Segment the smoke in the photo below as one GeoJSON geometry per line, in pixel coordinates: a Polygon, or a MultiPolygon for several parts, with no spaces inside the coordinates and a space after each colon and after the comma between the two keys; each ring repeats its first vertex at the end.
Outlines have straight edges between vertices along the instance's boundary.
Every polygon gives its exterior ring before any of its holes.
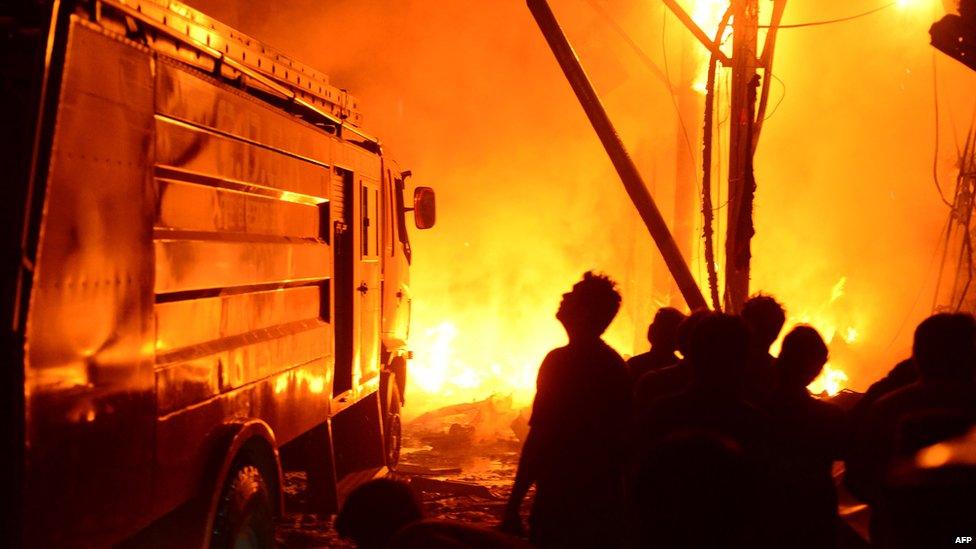
{"type": "MultiPolygon", "coordinates": [[[[516,401],[530,399],[535,369],[547,351],[566,340],[553,316],[561,295],[589,268],[607,272],[619,282],[625,305],[606,336],[624,355],[645,351],[644,331],[656,307],[667,303],[669,286],[654,248],[523,1],[471,2],[422,0],[239,2],[208,0],[194,6],[320,69],[359,98],[367,130],[382,138],[385,150],[415,174],[410,183],[436,187],[439,211],[437,228],[413,232],[414,345],[419,361],[436,359],[423,354],[444,321],[454,325],[449,354],[470,371],[465,381],[441,386],[441,400],[484,398],[492,390],[516,386],[516,401]]],[[[931,311],[936,240],[948,213],[931,182],[934,148],[933,65],[938,71],[941,149],[936,165],[944,187],[955,186],[955,139],[969,126],[976,77],[928,47],[927,27],[942,14],[931,1],[923,8],[890,9],[847,23],[781,31],[777,45],[771,105],[756,158],[757,191],[753,287],[777,295],[793,319],[860,334],[845,365],[855,387],[863,388],[907,352],[914,324],[931,311]],[[843,277],[842,296],[833,291],[843,277]]],[[[700,166],[699,115],[681,119],[693,145],[689,152],[670,92],[587,0],[552,0],[555,11],[667,219],[673,217],[675,164],[691,152],[700,166]]],[[[596,1],[631,37],[636,45],[684,91],[693,77],[686,68],[691,44],[682,26],[657,3],[596,1]]],[[[788,6],[785,22],[828,19],[858,10],[799,3],[788,6]]],[[[696,258],[692,268],[703,281],[704,268],[696,258]]]]}

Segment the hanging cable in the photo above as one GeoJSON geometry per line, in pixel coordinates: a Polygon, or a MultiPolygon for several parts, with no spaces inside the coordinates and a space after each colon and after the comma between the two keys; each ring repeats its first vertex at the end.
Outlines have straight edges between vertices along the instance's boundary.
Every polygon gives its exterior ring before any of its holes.
{"type": "MultiPolygon", "coordinates": [[[[883,10],[897,5],[897,2],[890,3],[865,12],[845,17],[827,20],[810,22],[786,24],[777,25],[779,29],[789,29],[810,27],[827,25],[837,23],[845,22],[857,19],[874,14],[883,10]]],[[[772,25],[761,25],[757,28],[770,28],[772,25]]]]}
{"type": "MultiPolygon", "coordinates": [[[[667,55],[664,48],[665,40],[664,34],[666,29],[667,17],[664,18],[664,23],[662,27],[662,45],[664,65],[664,69],[660,68],[650,57],[616,21],[607,11],[594,0],[584,0],[590,5],[592,9],[600,15],[608,25],[624,42],[634,53],[638,59],[667,89],[671,97],[672,103],[681,127],[686,147],[692,165],[695,164],[694,153],[688,130],[679,108],[675,94],[675,88],[670,78],[667,55]]],[[[697,173],[695,179],[697,180],[697,173]]]]}
{"type": "MultiPolygon", "coordinates": [[[[715,311],[721,311],[721,301],[719,296],[717,272],[715,260],[713,227],[714,215],[711,196],[711,169],[715,84],[715,80],[718,61],[713,52],[709,60],[706,88],[705,109],[703,125],[702,180],[702,198],[703,234],[705,249],[705,259],[707,270],[711,301],[715,311]]],[[[716,43],[720,40],[725,31],[732,13],[731,5],[724,15],[716,33],[716,43]]]]}
{"type": "Polygon", "coordinates": [[[946,199],[939,180],[938,173],[938,164],[940,145],[940,114],[938,84],[936,66],[937,68],[937,61],[934,51],[932,57],[933,63],[932,67],[933,81],[934,125],[935,132],[934,137],[934,150],[932,168],[932,174],[934,183],[940,199],[948,207],[953,208],[953,204],[946,199]]]}
{"type": "Polygon", "coordinates": [[[663,84],[670,90],[672,86],[666,74],[617,22],[610,13],[609,13],[594,0],[585,0],[591,7],[595,11],[601,16],[608,25],[627,45],[634,53],[643,65],[663,84]]]}
{"type": "Polygon", "coordinates": [[[764,120],[768,120],[773,117],[784,100],[786,93],[786,85],[784,81],[771,72],[770,76],[778,82],[779,82],[783,89],[783,93],[773,107],[771,112],[765,116],[764,120]]]}
{"type": "Polygon", "coordinates": [[[758,108],[756,112],[751,145],[753,154],[755,154],[758,144],[759,137],[764,123],[771,83],[772,65],[776,40],[782,17],[785,10],[786,0],[774,0],[773,10],[762,53],[760,57],[760,65],[763,70],[762,86],[758,108]]]}
{"type": "MultiPolygon", "coordinates": [[[[695,165],[694,151],[688,130],[677,101],[674,87],[671,83],[669,67],[666,44],[666,37],[667,17],[662,17],[662,51],[665,76],[667,80],[670,98],[680,125],[691,165],[695,165]]],[[[697,182],[697,174],[695,174],[695,179],[697,182]]]]}
{"type": "Polygon", "coordinates": [[[971,127],[967,137],[964,153],[959,159],[959,170],[955,200],[958,208],[954,215],[958,220],[963,232],[963,241],[957,268],[956,278],[958,283],[964,259],[966,264],[966,277],[965,282],[961,289],[957,292],[954,286],[954,294],[959,296],[955,306],[955,312],[960,311],[966,301],[976,267],[974,263],[972,239],[972,220],[974,204],[974,183],[976,183],[976,175],[973,171],[976,154],[976,127],[971,127]]]}

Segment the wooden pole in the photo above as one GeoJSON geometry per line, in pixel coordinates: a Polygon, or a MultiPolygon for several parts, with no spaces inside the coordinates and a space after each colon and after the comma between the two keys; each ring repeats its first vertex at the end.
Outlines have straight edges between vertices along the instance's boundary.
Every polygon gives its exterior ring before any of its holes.
{"type": "Polygon", "coordinates": [[[707,308],[706,302],[691,273],[689,268],[631,158],[624,147],[597,95],[580,64],[579,60],[559,26],[546,0],[527,0],[527,4],[545,38],[609,156],[629,195],[660,251],[665,262],[690,309],[707,308]]]}
{"type": "Polygon", "coordinates": [[[753,134],[757,84],[758,0],[733,0],[733,38],[731,112],[730,125],[728,229],[726,243],[725,309],[733,314],[740,311],[749,294],[751,251],[751,239],[754,233],[752,218],[755,183],[752,160],[753,156],[752,138],[753,134]]]}

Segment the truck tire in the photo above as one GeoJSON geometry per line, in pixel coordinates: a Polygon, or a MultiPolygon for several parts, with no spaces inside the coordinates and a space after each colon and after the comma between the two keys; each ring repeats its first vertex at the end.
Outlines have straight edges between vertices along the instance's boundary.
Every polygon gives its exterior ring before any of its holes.
{"type": "Polygon", "coordinates": [[[400,413],[401,407],[399,392],[393,381],[394,386],[390,392],[390,399],[386,407],[384,418],[384,443],[386,458],[386,464],[391,470],[395,468],[398,463],[400,454],[402,439],[402,429],[400,413]]]}
{"type": "Polygon", "coordinates": [[[221,497],[214,522],[211,544],[211,549],[270,549],[274,547],[275,538],[274,534],[273,507],[268,484],[258,467],[244,463],[236,466],[228,476],[221,497]]]}

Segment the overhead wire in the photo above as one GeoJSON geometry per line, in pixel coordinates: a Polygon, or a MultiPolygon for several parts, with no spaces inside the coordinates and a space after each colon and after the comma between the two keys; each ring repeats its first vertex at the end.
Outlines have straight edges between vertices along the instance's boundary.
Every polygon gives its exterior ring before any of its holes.
{"type": "MultiPolygon", "coordinates": [[[[696,165],[693,146],[691,142],[690,135],[678,104],[674,86],[671,83],[669,65],[666,44],[666,39],[667,17],[662,17],[662,51],[665,77],[667,79],[670,98],[680,125],[688,154],[692,166],[696,165]]],[[[698,179],[696,172],[695,177],[696,183],[698,179]]]]}
{"type": "Polygon", "coordinates": [[[755,154],[765,118],[771,84],[771,73],[776,41],[782,18],[785,11],[786,0],[774,0],[773,11],[765,40],[762,53],[760,57],[760,65],[763,70],[762,86],[758,106],[756,111],[752,128],[752,141],[751,146],[752,154],[755,154]]]}
{"type": "Polygon", "coordinates": [[[786,86],[785,82],[781,79],[774,73],[770,71],[769,76],[778,81],[783,88],[783,92],[777,102],[773,107],[771,112],[763,119],[768,120],[775,114],[785,98],[786,94],[786,86]]]}
{"type": "Polygon", "coordinates": [[[599,14],[610,27],[628,46],[632,50],[643,65],[662,83],[670,89],[672,85],[666,74],[617,22],[609,12],[594,0],[585,0],[595,12],[599,14]]]}
{"type": "Polygon", "coordinates": [[[961,310],[969,293],[975,270],[972,237],[972,222],[974,203],[974,183],[976,183],[976,132],[976,126],[971,126],[967,139],[963,155],[959,159],[959,172],[957,180],[955,203],[965,208],[964,212],[957,211],[952,214],[957,220],[963,232],[963,241],[959,259],[957,263],[956,281],[953,290],[953,296],[958,295],[958,301],[954,307],[957,312],[961,310]],[[967,265],[966,279],[961,291],[957,286],[964,257],[967,265]]]}
{"type": "Polygon", "coordinates": [[[937,72],[937,60],[933,51],[933,62],[932,66],[933,84],[934,124],[934,150],[932,168],[933,181],[940,199],[948,208],[953,208],[953,204],[946,199],[938,175],[938,164],[940,148],[940,119],[939,96],[937,72]]]}
{"type": "MultiPolygon", "coordinates": [[[[606,24],[614,31],[635,54],[638,60],[664,85],[668,92],[681,128],[686,150],[692,166],[697,170],[693,146],[691,142],[690,135],[678,104],[675,89],[670,77],[665,38],[667,17],[663,17],[662,36],[662,46],[664,66],[663,71],[650,57],[617,22],[612,15],[594,0],[585,0],[595,12],[601,16],[606,24]]],[[[694,177],[697,184],[698,179],[697,172],[694,177]]]]}
{"type": "MultiPolygon", "coordinates": [[[[849,16],[826,20],[798,23],[790,23],[777,25],[779,29],[793,29],[827,25],[849,21],[865,17],[897,5],[898,2],[891,2],[891,3],[860,13],[849,16]]],[[[771,28],[773,25],[760,25],[759,28],[771,28]]]]}
{"type": "MultiPolygon", "coordinates": [[[[664,69],[658,66],[650,57],[617,22],[614,17],[594,0],[585,0],[595,12],[601,16],[608,25],[624,42],[635,54],[640,62],[666,87],[671,97],[672,103],[681,127],[687,151],[692,165],[696,164],[694,154],[694,150],[687,127],[682,115],[676,98],[675,87],[671,81],[666,50],[664,47],[667,18],[663,18],[662,35],[662,44],[664,69]]],[[[696,174],[694,179],[698,179],[696,174]]]]}

